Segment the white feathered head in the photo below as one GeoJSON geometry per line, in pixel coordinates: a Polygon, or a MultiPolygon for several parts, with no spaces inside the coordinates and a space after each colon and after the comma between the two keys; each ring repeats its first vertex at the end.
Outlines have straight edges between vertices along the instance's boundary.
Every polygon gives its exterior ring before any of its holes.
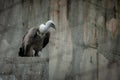
{"type": "Polygon", "coordinates": [[[55,29],[57,29],[55,27],[55,23],[51,20],[47,21],[45,24],[41,24],[39,27],[39,29],[40,33],[44,33],[48,32],[49,28],[51,27],[55,29]]]}

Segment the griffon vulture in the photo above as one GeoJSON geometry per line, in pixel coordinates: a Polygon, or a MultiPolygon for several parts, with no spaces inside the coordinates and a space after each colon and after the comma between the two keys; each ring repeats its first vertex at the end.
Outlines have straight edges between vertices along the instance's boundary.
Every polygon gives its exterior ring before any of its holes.
{"type": "Polygon", "coordinates": [[[28,31],[24,36],[22,41],[22,45],[19,49],[19,53],[18,51],[19,56],[24,57],[34,56],[38,56],[39,51],[40,51],[48,44],[50,36],[49,28],[51,27],[55,29],[55,25],[53,21],[51,20],[48,21],[44,24],[42,24],[38,27],[34,27],[29,29],[28,31]],[[33,50],[35,52],[33,55],[33,50]]]}

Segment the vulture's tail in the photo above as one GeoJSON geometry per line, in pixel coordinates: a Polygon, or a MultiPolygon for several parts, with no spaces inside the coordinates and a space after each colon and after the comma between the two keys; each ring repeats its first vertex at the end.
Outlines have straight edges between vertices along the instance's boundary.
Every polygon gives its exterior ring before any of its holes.
{"type": "Polygon", "coordinates": [[[21,47],[19,49],[18,55],[22,57],[26,56],[24,54],[24,49],[25,48],[21,47]]]}

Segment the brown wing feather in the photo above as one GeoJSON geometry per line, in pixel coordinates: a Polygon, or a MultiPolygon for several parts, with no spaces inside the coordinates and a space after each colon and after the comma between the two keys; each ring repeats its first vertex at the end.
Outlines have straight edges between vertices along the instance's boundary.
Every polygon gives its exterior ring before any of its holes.
{"type": "Polygon", "coordinates": [[[19,56],[25,56],[26,52],[25,54],[26,50],[26,47],[27,45],[32,43],[34,41],[34,37],[36,37],[37,33],[37,28],[32,28],[28,30],[23,37],[22,42],[22,44],[20,48],[19,49],[19,53],[18,51],[19,56]]]}
{"type": "Polygon", "coordinates": [[[45,37],[43,43],[43,48],[48,44],[50,36],[50,32],[47,32],[45,35],[45,37]]]}

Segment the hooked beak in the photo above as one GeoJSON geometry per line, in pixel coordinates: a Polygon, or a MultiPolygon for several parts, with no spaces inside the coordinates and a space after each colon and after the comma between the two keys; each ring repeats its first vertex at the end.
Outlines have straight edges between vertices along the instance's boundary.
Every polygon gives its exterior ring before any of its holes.
{"type": "Polygon", "coordinates": [[[51,23],[51,25],[50,26],[54,29],[56,30],[55,24],[51,23]]]}

